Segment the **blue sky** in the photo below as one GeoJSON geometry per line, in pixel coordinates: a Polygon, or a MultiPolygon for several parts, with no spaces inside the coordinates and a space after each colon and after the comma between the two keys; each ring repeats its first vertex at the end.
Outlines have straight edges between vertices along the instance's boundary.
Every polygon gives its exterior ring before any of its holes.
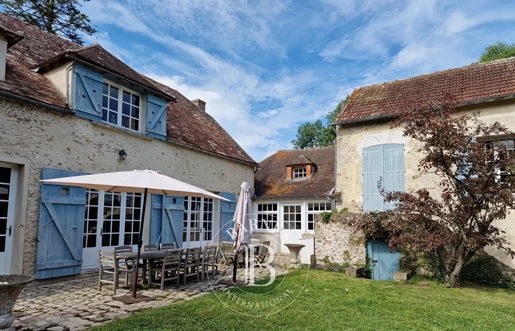
{"type": "Polygon", "coordinates": [[[178,90],[190,99],[202,99],[207,102],[206,109],[257,162],[281,149],[291,149],[299,124],[321,118],[357,87],[463,66],[477,61],[485,47],[499,41],[515,44],[515,0],[461,1],[328,1],[324,0],[266,1],[207,1],[93,0],[82,4],[82,11],[88,15],[98,31],[96,36],[84,38],[87,44],[98,43],[137,70],[178,90]]]}

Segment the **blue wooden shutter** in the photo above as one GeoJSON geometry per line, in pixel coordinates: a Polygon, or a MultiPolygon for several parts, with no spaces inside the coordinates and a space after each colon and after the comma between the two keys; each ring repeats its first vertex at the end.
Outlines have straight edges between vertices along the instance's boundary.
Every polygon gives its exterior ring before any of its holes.
{"type": "Polygon", "coordinates": [[[363,149],[363,209],[365,212],[372,211],[383,211],[383,198],[379,193],[377,185],[383,174],[383,163],[382,165],[383,154],[382,145],[368,147],[363,149]]]}
{"type": "Polygon", "coordinates": [[[152,95],[147,95],[147,117],[146,134],[152,137],[164,140],[166,140],[166,128],[167,102],[164,100],[156,97],[152,95]]]}
{"type": "Polygon", "coordinates": [[[155,244],[176,242],[176,247],[182,248],[183,244],[184,208],[184,197],[177,197],[162,195],[152,195],[152,207],[151,230],[151,243],[155,244]]]}
{"type": "MultiPolygon", "coordinates": [[[[41,196],[37,251],[36,275],[38,279],[42,279],[80,274],[82,259],[82,250],[84,227],[84,217],[86,201],[86,189],[82,188],[49,184],[41,184],[41,196]]],[[[42,169],[42,179],[48,179],[86,174],[72,171],[53,169],[42,169]]]]}
{"type": "Polygon", "coordinates": [[[222,192],[221,196],[231,201],[221,201],[221,205],[220,228],[219,235],[220,241],[233,241],[230,229],[234,229],[234,222],[233,224],[234,215],[236,208],[237,201],[237,196],[232,193],[222,192]]]}
{"type": "Polygon", "coordinates": [[[363,149],[363,208],[365,212],[370,211],[383,211],[394,207],[394,203],[385,203],[383,198],[380,194],[378,188],[378,182],[382,177],[382,185],[386,191],[405,191],[405,183],[404,144],[385,144],[372,146],[363,149]]]}
{"type": "MultiPolygon", "coordinates": [[[[384,144],[383,149],[384,162],[383,181],[385,190],[389,192],[394,191],[405,191],[405,173],[404,150],[404,144],[384,144]]],[[[393,209],[394,207],[394,203],[384,203],[384,210],[393,209]]]]}
{"type": "Polygon", "coordinates": [[[102,99],[103,79],[102,75],[79,65],[75,65],[75,76],[74,83],[75,81],[74,96],[74,109],[78,115],[97,121],[101,121],[102,117],[102,99]]]}

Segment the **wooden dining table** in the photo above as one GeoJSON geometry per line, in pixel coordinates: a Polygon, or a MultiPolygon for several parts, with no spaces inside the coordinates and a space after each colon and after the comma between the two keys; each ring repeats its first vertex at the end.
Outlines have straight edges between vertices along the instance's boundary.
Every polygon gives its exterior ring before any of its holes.
{"type": "MultiPolygon", "coordinates": [[[[143,261],[142,270],[142,280],[144,284],[148,284],[147,281],[147,265],[152,262],[160,260],[164,258],[166,250],[158,250],[156,251],[144,251],[140,252],[140,257],[143,261]]],[[[123,259],[131,261],[134,261],[134,267],[138,257],[136,252],[129,252],[125,253],[116,254],[118,259],[123,259]]]]}

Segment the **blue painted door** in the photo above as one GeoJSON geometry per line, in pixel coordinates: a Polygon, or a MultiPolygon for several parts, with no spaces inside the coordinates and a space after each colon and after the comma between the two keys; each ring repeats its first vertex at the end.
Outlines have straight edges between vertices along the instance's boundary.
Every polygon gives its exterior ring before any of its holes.
{"type": "MultiPolygon", "coordinates": [[[[79,274],[81,270],[82,258],[82,249],[84,229],[84,216],[86,200],[86,188],[48,184],[41,184],[41,196],[37,251],[36,275],[38,279],[44,279],[79,274]]],[[[82,175],[85,173],[54,169],[42,169],[42,179],[46,179],[82,175]]]]}
{"type": "Polygon", "coordinates": [[[219,235],[220,241],[233,241],[232,234],[232,229],[234,228],[234,224],[233,220],[237,202],[237,196],[232,193],[222,192],[221,196],[231,201],[221,201],[221,205],[220,228],[219,235]]]}
{"type": "Polygon", "coordinates": [[[176,247],[181,248],[183,247],[184,205],[184,197],[177,197],[162,195],[152,195],[152,208],[150,244],[171,243],[176,243],[176,247]]]}
{"type": "Polygon", "coordinates": [[[367,246],[368,255],[372,260],[372,279],[377,280],[393,280],[394,272],[399,271],[400,265],[400,252],[397,251],[392,253],[389,248],[387,240],[375,240],[371,241],[368,241],[367,246]]]}

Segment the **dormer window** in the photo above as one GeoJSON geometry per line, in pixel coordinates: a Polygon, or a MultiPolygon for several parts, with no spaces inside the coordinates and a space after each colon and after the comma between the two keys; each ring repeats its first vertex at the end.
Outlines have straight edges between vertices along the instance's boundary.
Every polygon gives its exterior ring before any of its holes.
{"type": "Polygon", "coordinates": [[[307,172],[306,167],[299,167],[297,168],[293,168],[293,178],[305,178],[307,176],[307,172]]]}
{"type": "Polygon", "coordinates": [[[103,82],[102,105],[102,121],[131,130],[139,132],[140,130],[141,110],[140,95],[139,95],[120,86],[109,82],[103,82]]]}

